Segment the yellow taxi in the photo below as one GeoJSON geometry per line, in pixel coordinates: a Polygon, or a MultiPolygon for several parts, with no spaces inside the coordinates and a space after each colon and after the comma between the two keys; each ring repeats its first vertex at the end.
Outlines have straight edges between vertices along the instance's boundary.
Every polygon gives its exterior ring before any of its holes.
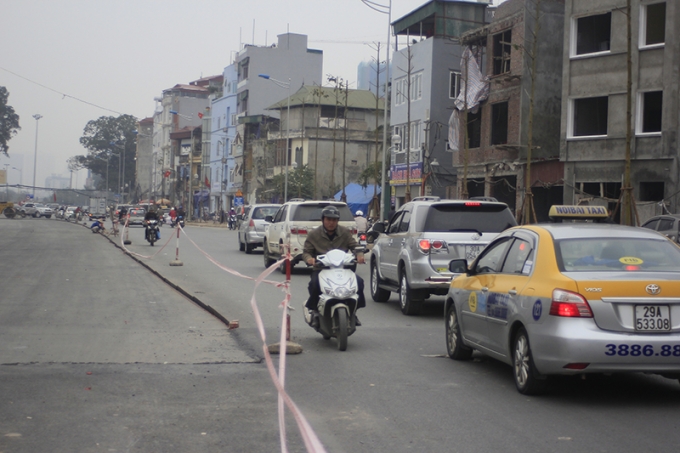
{"type": "Polygon", "coordinates": [[[663,235],[648,229],[597,222],[608,218],[607,208],[596,206],[553,206],[550,213],[552,218],[588,220],[582,221],[519,226],[506,230],[490,243],[474,261],[452,260],[449,270],[463,273],[453,279],[445,302],[447,351],[453,360],[468,360],[475,350],[511,365],[517,390],[523,394],[538,394],[546,389],[548,376],[564,374],[637,372],[654,373],[680,380],[680,248],[663,235]]]}

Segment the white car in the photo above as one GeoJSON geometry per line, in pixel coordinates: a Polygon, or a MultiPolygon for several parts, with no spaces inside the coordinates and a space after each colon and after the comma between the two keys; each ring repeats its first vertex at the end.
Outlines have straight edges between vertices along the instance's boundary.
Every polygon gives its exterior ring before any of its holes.
{"type": "Polygon", "coordinates": [[[32,216],[36,218],[45,217],[50,219],[53,214],[52,209],[45,205],[40,203],[27,203],[22,206],[23,211],[27,216],[32,216]]]}
{"type": "MultiPolygon", "coordinates": [[[[269,266],[286,254],[286,250],[290,247],[291,261],[291,268],[302,260],[303,247],[309,231],[321,226],[321,213],[325,207],[331,205],[336,206],[340,213],[339,225],[350,229],[355,236],[357,234],[356,223],[347,203],[326,201],[289,201],[280,207],[274,216],[266,216],[265,220],[268,224],[265,228],[263,251],[265,268],[269,266]]],[[[281,273],[286,273],[285,262],[280,268],[281,273]]]]}

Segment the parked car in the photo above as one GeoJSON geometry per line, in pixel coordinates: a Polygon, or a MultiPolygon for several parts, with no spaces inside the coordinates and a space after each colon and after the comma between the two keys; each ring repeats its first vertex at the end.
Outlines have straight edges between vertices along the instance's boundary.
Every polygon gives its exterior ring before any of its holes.
{"type": "Polygon", "coordinates": [[[406,315],[415,315],[419,313],[423,301],[433,295],[446,295],[453,275],[449,270],[448,264],[452,259],[465,258],[472,261],[493,238],[506,229],[518,224],[508,206],[504,203],[474,200],[442,200],[430,198],[422,200],[418,199],[403,205],[392,217],[387,224],[375,223],[373,230],[381,233],[374,242],[370,260],[370,284],[371,296],[375,302],[387,302],[391,292],[398,292],[402,312],[406,315]]]}
{"type": "MultiPolygon", "coordinates": [[[[340,213],[339,225],[346,227],[356,234],[356,224],[353,216],[347,204],[339,202],[323,201],[289,201],[281,206],[273,217],[268,216],[264,219],[269,223],[265,228],[263,247],[264,263],[267,268],[286,254],[286,249],[290,247],[291,261],[291,268],[302,260],[303,248],[308,232],[321,225],[321,212],[327,206],[332,205],[337,207],[340,213]]],[[[281,273],[286,273],[286,267],[282,264],[280,268],[281,273]]]]}
{"type": "MultiPolygon", "coordinates": [[[[453,279],[445,304],[447,350],[453,360],[468,360],[476,350],[512,366],[516,387],[521,394],[535,394],[545,390],[548,376],[599,373],[641,372],[658,374],[675,379],[680,378],[680,251],[668,238],[647,229],[603,223],[555,223],[514,227],[500,234],[471,264],[463,258],[450,262],[450,271],[463,273],[453,279]]],[[[583,205],[564,210],[566,214],[596,216],[584,212],[583,205]]],[[[608,217],[607,210],[599,206],[603,220],[608,217]]]]}
{"type": "Polygon", "coordinates": [[[680,214],[666,214],[653,217],[646,221],[641,227],[657,231],[663,234],[675,242],[680,244],[680,214]]]}
{"type": "Polygon", "coordinates": [[[265,235],[265,227],[267,224],[265,220],[267,216],[273,217],[281,206],[280,204],[258,204],[246,207],[239,220],[238,236],[239,250],[249,254],[257,247],[262,247],[265,235]]]}

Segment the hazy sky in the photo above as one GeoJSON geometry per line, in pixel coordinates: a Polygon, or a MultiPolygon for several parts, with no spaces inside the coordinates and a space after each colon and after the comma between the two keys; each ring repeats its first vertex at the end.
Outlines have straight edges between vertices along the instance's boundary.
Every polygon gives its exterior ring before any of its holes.
{"type": "MultiPolygon", "coordinates": [[[[0,84],[9,90],[9,103],[20,117],[21,130],[9,143],[10,158],[0,157],[0,169],[7,163],[24,171],[9,170],[9,184],[17,184],[22,175],[24,184],[32,184],[36,129],[34,114],[40,114],[38,137],[36,186],[44,186],[45,178],[53,174],[69,177],[66,159],[87,152],[79,143],[86,122],[100,117],[125,113],[141,118],[153,115],[154,98],[161,95],[162,90],[206,76],[221,74],[243,43],[265,45],[276,43],[276,36],[288,31],[308,35],[309,47],[324,50],[323,73],[337,75],[355,83],[358,63],[376,57],[369,43],[387,40],[387,15],[375,11],[356,0],[0,0],[0,84]]],[[[423,5],[428,0],[392,0],[392,21],[423,5]]],[[[73,187],[82,187],[86,176],[85,170],[73,178],[73,187]]],[[[378,3],[389,4],[389,0],[374,0],[378,3]]]]}

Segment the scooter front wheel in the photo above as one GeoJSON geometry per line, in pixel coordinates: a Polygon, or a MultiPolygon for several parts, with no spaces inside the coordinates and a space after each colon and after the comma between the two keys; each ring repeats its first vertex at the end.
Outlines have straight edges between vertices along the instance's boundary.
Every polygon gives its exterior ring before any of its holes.
{"type": "Polygon", "coordinates": [[[337,336],[337,343],[339,351],[344,351],[347,349],[348,335],[348,316],[347,311],[343,308],[336,310],[335,315],[336,320],[337,336]]]}

